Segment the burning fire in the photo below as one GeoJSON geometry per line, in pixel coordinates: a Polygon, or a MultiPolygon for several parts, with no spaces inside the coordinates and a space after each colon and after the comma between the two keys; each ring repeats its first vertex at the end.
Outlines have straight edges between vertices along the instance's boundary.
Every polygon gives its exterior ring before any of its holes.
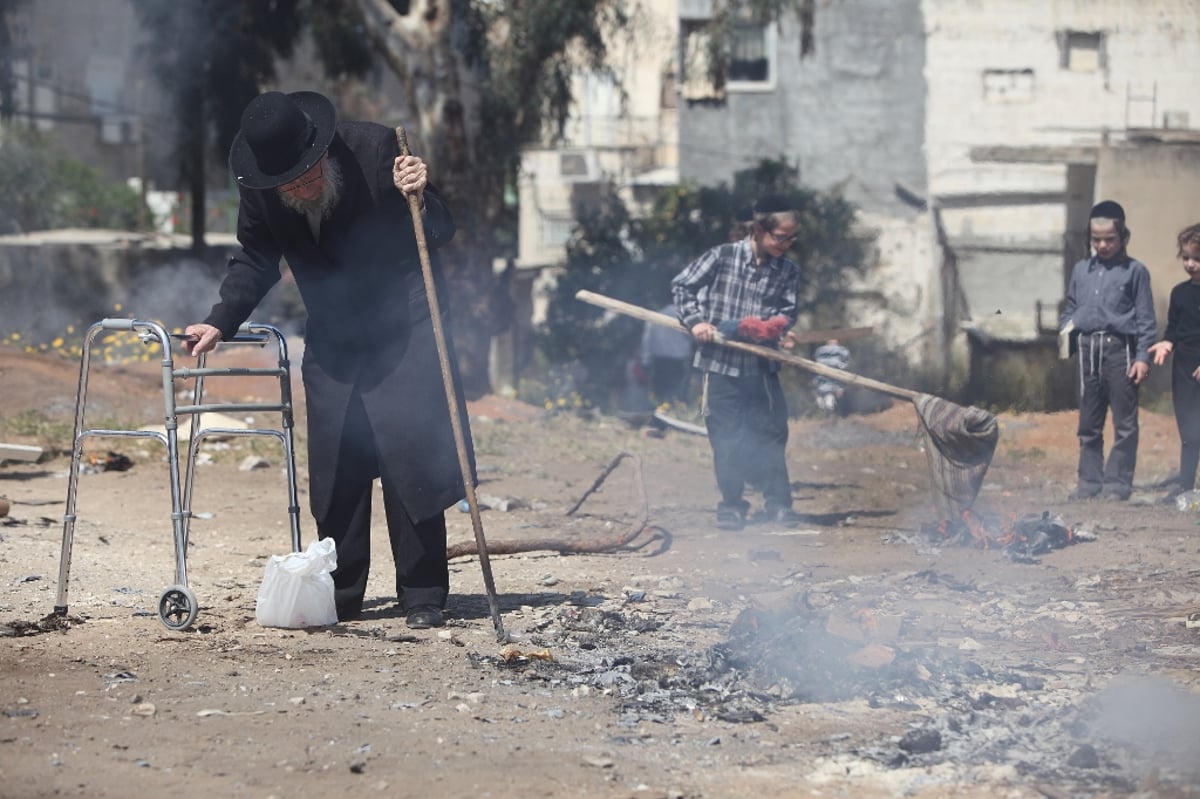
{"type": "Polygon", "coordinates": [[[1011,559],[1029,562],[1037,555],[1075,543],[1080,537],[1058,516],[1046,511],[1039,514],[1030,514],[1020,517],[1010,516],[1006,523],[996,526],[990,525],[978,515],[968,509],[962,511],[958,519],[942,519],[935,525],[926,525],[923,529],[940,543],[954,543],[965,546],[973,546],[983,549],[1000,549],[1011,559]]]}

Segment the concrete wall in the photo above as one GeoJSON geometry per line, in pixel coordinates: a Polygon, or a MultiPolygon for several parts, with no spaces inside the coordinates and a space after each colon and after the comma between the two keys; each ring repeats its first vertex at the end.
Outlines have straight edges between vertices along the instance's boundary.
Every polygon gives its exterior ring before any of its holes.
{"type": "MultiPolygon", "coordinates": [[[[1095,198],[1087,195],[1086,179],[1068,180],[1066,162],[1040,163],[1032,155],[1026,163],[975,162],[970,148],[1002,145],[1015,148],[1096,148],[1125,137],[1128,127],[1162,127],[1164,123],[1200,125],[1200,104],[1191,67],[1200,56],[1200,3],[1184,0],[925,0],[929,90],[927,136],[930,193],[943,209],[943,218],[950,237],[988,237],[1001,244],[1075,235],[1080,206],[1084,214],[1095,198]]],[[[1063,296],[1060,276],[1032,269],[1014,278],[1036,286],[1035,294],[1063,296]]],[[[1069,261],[1082,243],[1077,240],[1066,244],[1069,261]]]]}
{"type": "Polygon", "coordinates": [[[1150,271],[1160,332],[1165,326],[1167,305],[1171,288],[1187,278],[1177,257],[1176,236],[1182,228],[1200,221],[1200,204],[1196,200],[1196,187],[1200,185],[1200,140],[1193,144],[1160,144],[1142,143],[1137,146],[1109,147],[1101,151],[1097,168],[1096,197],[1116,199],[1125,208],[1129,227],[1132,233],[1129,252],[1147,265],[1150,271]]]}
{"type": "Polygon", "coordinates": [[[920,0],[847,0],[818,4],[812,53],[801,59],[798,22],[786,14],[775,30],[775,90],[727,88],[724,104],[682,103],[680,109],[680,169],[682,177],[708,185],[730,180],[734,172],[751,166],[762,158],[785,157],[799,164],[803,182],[822,189],[842,187],[848,197],[865,209],[913,218],[916,214],[895,197],[896,182],[921,195],[926,191],[926,173],[923,146],[926,96],[923,75],[925,67],[924,29],[920,0]]]}
{"type": "MultiPolygon", "coordinates": [[[[88,326],[104,318],[135,318],[163,323],[169,330],[202,320],[218,297],[217,288],[233,246],[230,242],[215,242],[201,259],[186,249],[186,238],[162,239],[103,231],[65,231],[0,237],[0,339],[10,346],[39,348],[61,337],[81,336],[88,326]]],[[[275,288],[253,317],[254,321],[269,322],[292,333],[303,320],[287,317],[287,279],[275,288]]]]}
{"type": "Polygon", "coordinates": [[[1015,237],[1062,233],[1065,164],[973,163],[970,147],[992,145],[1052,147],[1098,145],[1132,127],[1162,127],[1166,119],[1200,126],[1200,95],[1196,94],[1193,66],[1200,57],[1200,5],[1192,0],[924,0],[928,55],[928,119],[926,131],[930,192],[947,208],[944,217],[949,235],[1015,237]],[[1089,35],[1099,47],[1094,64],[1086,55],[1089,35]],[[1073,47],[1067,43],[1071,35],[1084,40],[1073,47]]]}

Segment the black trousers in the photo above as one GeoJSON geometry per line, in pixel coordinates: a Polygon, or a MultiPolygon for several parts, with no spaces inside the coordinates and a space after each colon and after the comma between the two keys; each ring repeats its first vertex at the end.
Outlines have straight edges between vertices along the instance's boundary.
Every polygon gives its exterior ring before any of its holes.
{"type": "MultiPolygon", "coordinates": [[[[337,550],[337,567],[333,574],[338,618],[343,621],[358,616],[361,612],[370,567],[372,494],[374,481],[380,474],[374,436],[361,399],[356,393],[350,400],[341,445],[332,499],[327,512],[316,520],[319,538],[334,538],[337,550]]],[[[382,484],[384,505],[396,575],[397,601],[403,612],[424,604],[444,608],[449,592],[449,573],[446,555],[446,528],[444,512],[414,524],[393,487],[385,476],[382,484]]]]}
{"type": "Polygon", "coordinates": [[[716,478],[721,497],[720,506],[744,512],[749,507],[743,496],[747,483],[762,491],[765,507],[770,510],[792,507],[792,498],[785,453],[788,436],[788,410],[777,373],[735,377],[708,372],[706,377],[706,426],[713,453],[716,478]]]}
{"type": "Polygon", "coordinates": [[[1139,388],[1128,375],[1133,356],[1133,342],[1126,336],[1104,335],[1080,335],[1079,340],[1079,412],[1078,435],[1080,443],[1080,454],[1078,470],[1078,490],[1085,494],[1111,493],[1126,497],[1131,493],[1136,463],[1139,434],[1138,409],[1139,388]],[[1114,440],[1106,462],[1104,456],[1104,428],[1107,414],[1111,410],[1114,431],[1114,440]]]}
{"type": "Polygon", "coordinates": [[[1196,359],[1180,357],[1177,353],[1173,356],[1172,371],[1172,394],[1174,413],[1181,440],[1179,483],[1182,490],[1191,492],[1195,487],[1197,467],[1200,462],[1200,382],[1192,376],[1200,363],[1196,359]]]}

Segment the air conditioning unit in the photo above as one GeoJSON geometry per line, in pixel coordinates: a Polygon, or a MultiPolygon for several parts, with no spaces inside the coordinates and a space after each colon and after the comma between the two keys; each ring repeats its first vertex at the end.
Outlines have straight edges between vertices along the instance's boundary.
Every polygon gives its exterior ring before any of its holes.
{"type": "Polygon", "coordinates": [[[564,151],[559,154],[559,173],[564,182],[589,182],[597,179],[598,171],[594,152],[586,151],[564,151]]]}
{"type": "Polygon", "coordinates": [[[125,121],[123,117],[116,115],[105,115],[100,118],[100,140],[103,144],[112,145],[118,145],[124,143],[125,137],[125,121]]]}

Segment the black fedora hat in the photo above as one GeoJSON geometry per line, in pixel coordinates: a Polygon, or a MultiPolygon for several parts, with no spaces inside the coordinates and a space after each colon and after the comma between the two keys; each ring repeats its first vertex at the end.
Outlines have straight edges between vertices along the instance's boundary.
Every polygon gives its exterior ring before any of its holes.
{"type": "Polygon", "coordinates": [[[239,184],[251,189],[265,189],[277,187],[292,181],[313,167],[327,150],[335,132],[336,112],[331,102],[323,95],[313,92],[298,92],[287,94],[266,91],[248,104],[242,115],[241,128],[234,138],[229,157],[230,168],[239,184]]]}

